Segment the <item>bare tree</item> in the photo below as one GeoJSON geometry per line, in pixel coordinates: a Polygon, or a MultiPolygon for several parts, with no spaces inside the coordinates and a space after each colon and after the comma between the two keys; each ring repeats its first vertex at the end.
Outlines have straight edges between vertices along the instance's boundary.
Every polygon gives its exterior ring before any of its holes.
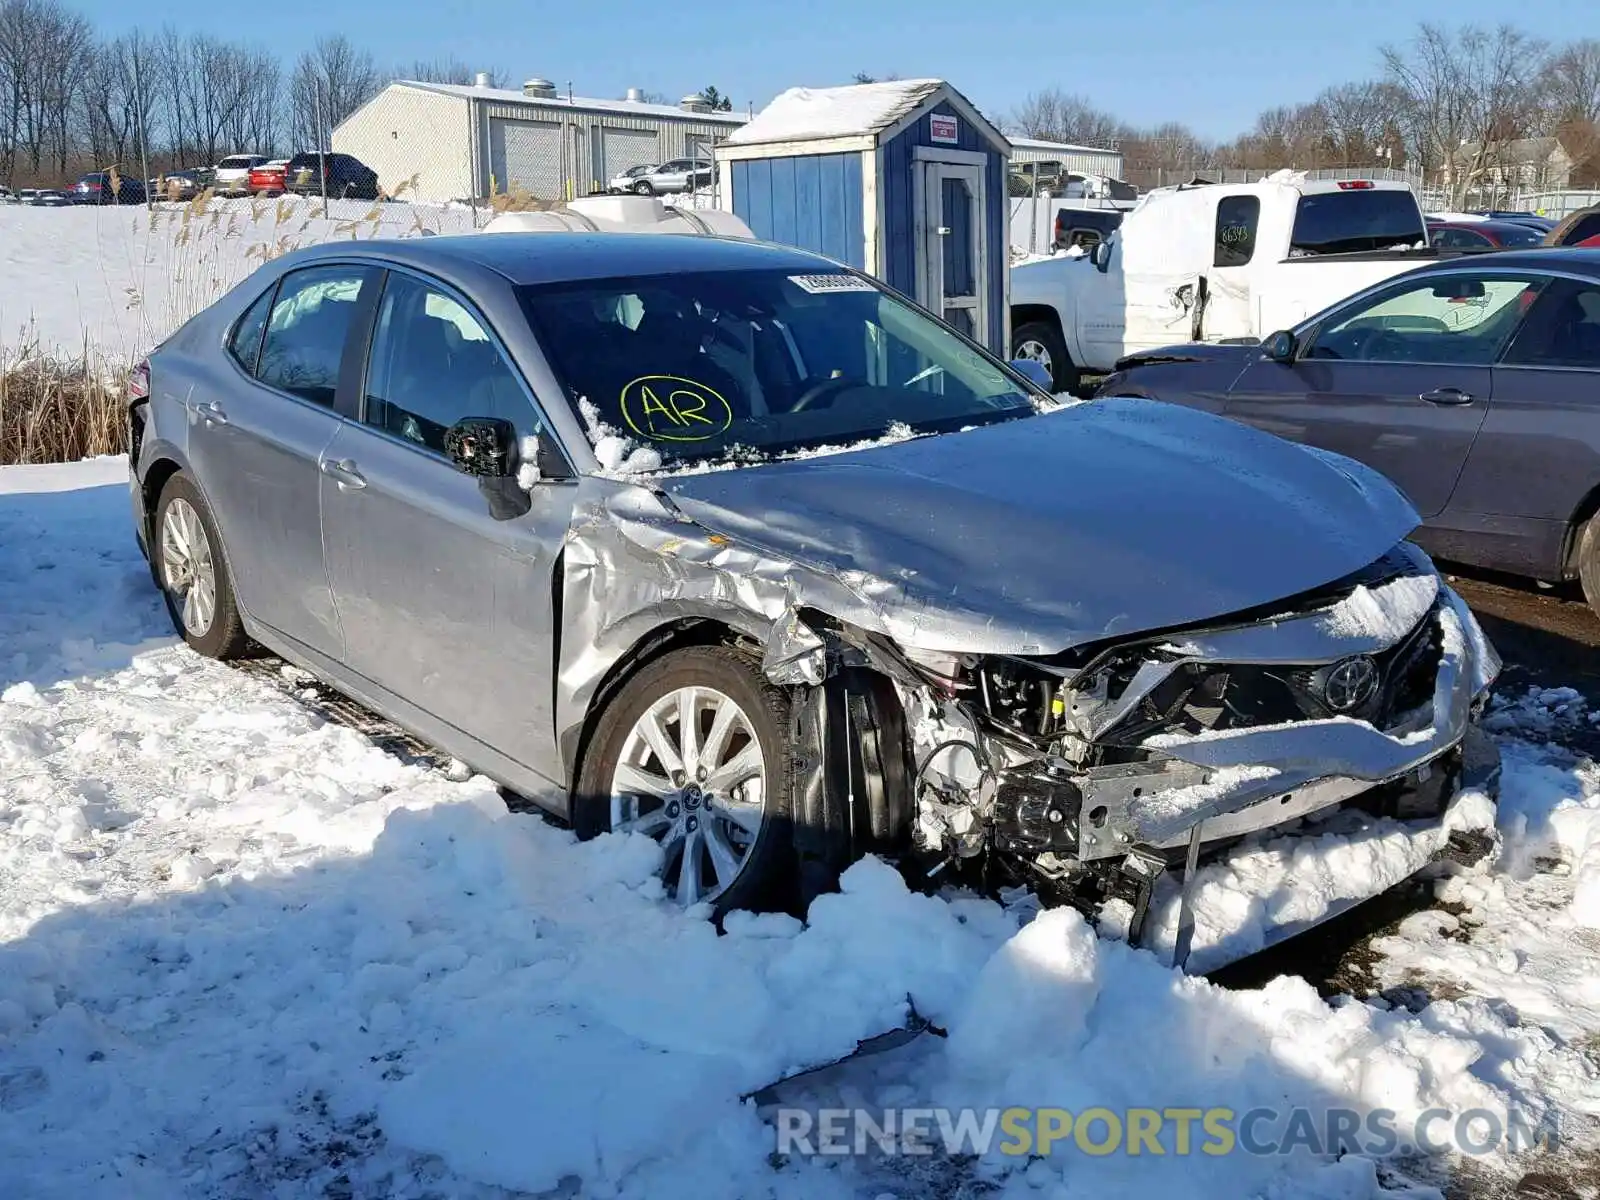
{"type": "Polygon", "coordinates": [[[82,86],[85,67],[94,50],[93,32],[87,20],[67,10],[55,0],[0,0],[0,159],[6,179],[15,177],[20,162],[34,177],[47,170],[58,175],[65,172],[74,149],[76,101],[82,86]]]}
{"type": "MultiPolygon", "coordinates": [[[[481,68],[474,68],[452,57],[429,60],[415,60],[409,69],[401,69],[395,73],[395,78],[421,82],[458,85],[473,85],[481,68]]],[[[489,75],[489,86],[496,88],[506,88],[509,84],[509,78],[503,70],[488,69],[484,72],[489,75]]]]}
{"type": "Polygon", "coordinates": [[[1600,182],[1600,40],[1586,39],[1566,46],[1550,59],[1540,82],[1550,126],[1574,164],[1570,186],[1591,187],[1600,182]]]}
{"type": "Polygon", "coordinates": [[[1530,134],[1539,124],[1539,90],[1546,54],[1546,45],[1506,25],[1489,32],[1471,25],[1453,33],[1437,25],[1424,24],[1407,48],[1384,47],[1383,55],[1389,78],[1405,95],[1405,121],[1415,158],[1424,170],[1437,172],[1441,184],[1449,189],[1453,206],[1464,205],[1468,193],[1496,166],[1503,167],[1508,144],[1530,134]]]}
{"type": "Polygon", "coordinates": [[[82,98],[84,128],[87,152],[97,165],[116,165],[125,170],[146,158],[150,147],[145,143],[155,122],[153,84],[157,66],[153,45],[142,33],[138,31],[96,46],[86,66],[82,98]]]}
{"type": "Polygon", "coordinates": [[[319,39],[313,49],[302,54],[297,61],[289,86],[289,127],[297,145],[328,149],[318,143],[326,140],[330,131],[379,90],[382,80],[370,54],[356,49],[342,34],[319,39]]]}
{"type": "Polygon", "coordinates": [[[1400,165],[1405,160],[1400,145],[1400,129],[1407,111],[1407,98],[1403,91],[1387,81],[1365,81],[1341,85],[1325,90],[1314,103],[1321,115],[1324,129],[1324,156],[1329,163],[1347,167],[1375,164],[1381,159],[1392,165],[1400,165]]]}
{"type": "Polygon", "coordinates": [[[1117,119],[1096,107],[1084,97],[1053,88],[1033,93],[1012,113],[1005,123],[1009,130],[1026,137],[1094,147],[1114,148],[1124,128],[1117,119]]]}

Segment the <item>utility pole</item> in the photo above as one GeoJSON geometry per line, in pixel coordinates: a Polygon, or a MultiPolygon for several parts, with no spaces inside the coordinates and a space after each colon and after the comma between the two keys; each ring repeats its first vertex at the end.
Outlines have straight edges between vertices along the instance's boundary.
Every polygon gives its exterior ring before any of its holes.
{"type": "Polygon", "coordinates": [[[142,176],[144,185],[147,212],[153,212],[153,199],[151,195],[151,179],[148,162],[147,132],[145,122],[145,108],[139,64],[140,58],[140,40],[136,33],[132,46],[132,70],[135,96],[136,114],[136,125],[138,133],[142,176]]]}
{"type": "Polygon", "coordinates": [[[329,164],[327,152],[324,148],[325,140],[321,94],[321,79],[314,79],[314,100],[318,166],[323,218],[328,220],[327,177],[329,164]]]}

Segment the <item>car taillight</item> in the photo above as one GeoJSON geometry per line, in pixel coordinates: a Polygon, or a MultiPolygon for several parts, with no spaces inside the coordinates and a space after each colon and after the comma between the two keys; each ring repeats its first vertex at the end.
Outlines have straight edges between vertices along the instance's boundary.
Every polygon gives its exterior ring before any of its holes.
{"type": "Polygon", "coordinates": [[[1371,181],[1365,180],[1345,180],[1337,182],[1337,186],[1342,190],[1367,190],[1371,189],[1375,186],[1371,181]]]}
{"type": "Polygon", "coordinates": [[[149,398],[150,392],[150,370],[148,361],[142,361],[134,367],[130,373],[127,388],[129,401],[136,401],[149,398]]]}

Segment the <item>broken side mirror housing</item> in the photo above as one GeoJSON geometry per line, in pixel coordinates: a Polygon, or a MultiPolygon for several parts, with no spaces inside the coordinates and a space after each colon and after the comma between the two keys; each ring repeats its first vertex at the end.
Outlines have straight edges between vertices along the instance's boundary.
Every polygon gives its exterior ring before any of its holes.
{"type": "Polygon", "coordinates": [[[458,421],[447,430],[445,436],[445,450],[452,463],[463,473],[481,478],[508,478],[515,474],[516,432],[510,421],[493,418],[469,417],[458,421]]]}
{"type": "Polygon", "coordinates": [[[1278,331],[1270,336],[1265,343],[1267,357],[1277,362],[1287,364],[1292,363],[1295,359],[1298,348],[1297,338],[1292,331],[1278,331]]]}
{"type": "Polygon", "coordinates": [[[1015,371],[1046,392],[1051,392],[1053,388],[1053,380],[1049,371],[1038,361],[1031,359],[1015,359],[1010,364],[1015,371]]]}

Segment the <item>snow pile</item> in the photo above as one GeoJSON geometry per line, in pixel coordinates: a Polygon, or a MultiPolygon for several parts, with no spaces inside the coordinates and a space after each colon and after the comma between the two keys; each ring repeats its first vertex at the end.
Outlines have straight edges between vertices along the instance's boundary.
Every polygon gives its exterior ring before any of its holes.
{"type": "Polygon", "coordinates": [[[827,88],[794,87],[780,94],[752,120],[729,135],[724,144],[747,145],[862,135],[885,129],[911,113],[942,85],[938,79],[911,79],[827,88]]]}
{"type": "Polygon", "coordinates": [[[1439,580],[1434,574],[1398,577],[1373,587],[1359,586],[1317,619],[1320,629],[1328,636],[1344,640],[1370,640],[1383,643],[1396,641],[1412,630],[1433,605],[1438,596],[1439,580]]]}
{"type": "MultiPolygon", "coordinates": [[[[1443,822],[1410,823],[1374,818],[1355,811],[1339,811],[1312,827],[1264,842],[1252,841],[1198,870],[1193,892],[1194,934],[1188,969],[1200,973],[1242,958],[1403,882],[1428,864],[1445,847],[1451,832],[1492,830],[1495,805],[1481,792],[1466,792],[1457,798],[1443,822]]],[[[1166,960],[1178,928],[1181,894],[1180,880],[1170,873],[1159,881],[1147,920],[1146,943],[1166,960]]],[[[1113,902],[1112,929],[1132,914],[1124,902],[1113,902]]]]}
{"type": "Polygon", "coordinates": [[[328,241],[468,232],[473,228],[474,212],[399,203],[330,200],[326,219],[320,201],[285,198],[278,200],[215,200],[202,212],[192,207],[134,208],[0,206],[0,363],[16,348],[34,344],[51,356],[74,357],[85,352],[118,368],[131,363],[273,256],[294,248],[328,241]]]}
{"type": "MultiPolygon", "coordinates": [[[[497,1198],[517,1192],[697,1200],[945,1194],[1137,1196],[1374,1196],[1381,1168],[1363,1157],[1082,1154],[1066,1141],[1045,1157],[935,1158],[921,1177],[869,1159],[774,1159],[775,1132],[745,1092],[838,1055],[907,1016],[908,1000],[951,1035],[791,1086],[791,1103],[1091,1107],[1389,1107],[1404,1121],[1426,1108],[1545,1111],[1596,1103],[1595,1072],[1575,1042],[1600,1027],[1600,949],[1530,928],[1464,951],[1491,957],[1462,975],[1503,989],[1438,996],[1417,1014],[1384,1002],[1326,1004],[1298,980],[1237,994],[1170,972],[1151,954],[1096,937],[1072,910],[1029,914],[966,895],[916,895],[882,862],[861,862],[799,922],[785,916],[733,917],[726,936],[662,900],[656,845],[635,835],[584,843],[532,816],[512,814],[486,780],[457,781],[387,754],[256,676],[202,660],[174,642],[127,527],[125,484],[115,462],[1,473],[0,552],[0,1191],[35,1200],[174,1200],[191,1197],[497,1198]]],[[[1600,781],[1592,765],[1567,766],[1512,744],[1508,837],[1545,848],[1566,838],[1561,812],[1594,808],[1600,781]]],[[[1301,873],[1322,881],[1379,868],[1385,831],[1346,834],[1320,866],[1267,844],[1228,869],[1269,890],[1301,873]]],[[[1528,877],[1472,871],[1450,882],[1465,921],[1506,925],[1532,887],[1565,904],[1571,884],[1527,861],[1528,877]]],[[[1420,936],[1398,940],[1396,957],[1457,952],[1420,936]]]]}

